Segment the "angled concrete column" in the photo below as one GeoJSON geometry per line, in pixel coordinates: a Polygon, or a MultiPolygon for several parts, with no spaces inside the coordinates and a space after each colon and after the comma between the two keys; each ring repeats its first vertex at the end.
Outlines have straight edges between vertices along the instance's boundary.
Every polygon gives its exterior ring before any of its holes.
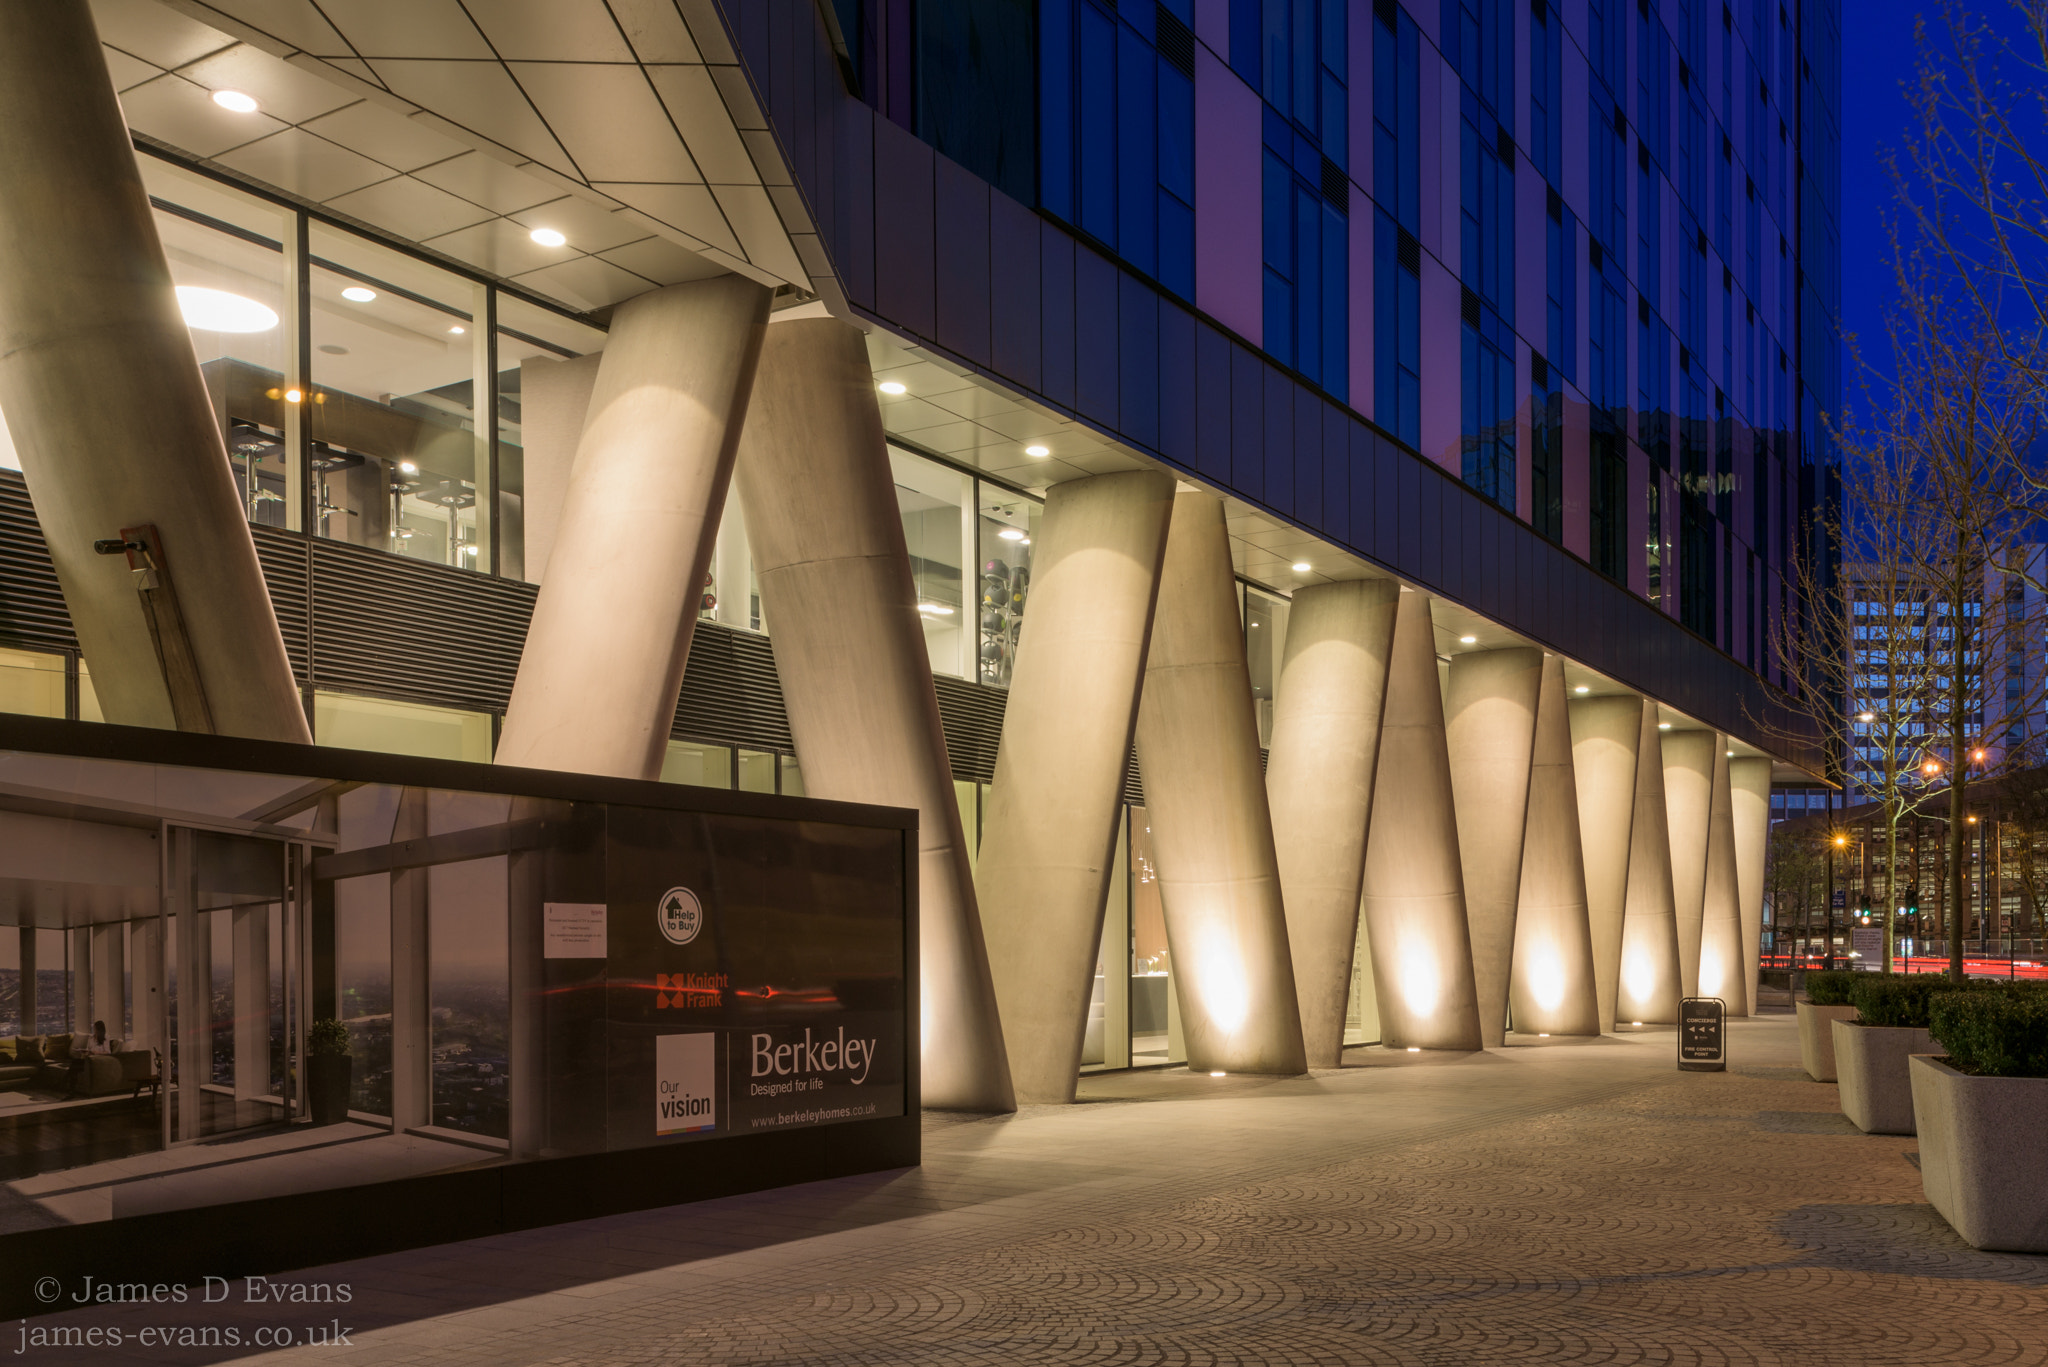
{"type": "Polygon", "coordinates": [[[706,570],[754,377],[770,297],[763,287],[736,275],[652,290],[618,306],[599,369],[497,751],[498,763],[630,778],[657,779],[666,751],[706,570]]]}
{"type": "Polygon", "coordinates": [[[87,5],[0,0],[0,316],[0,402],[104,715],[111,722],[307,742],[309,731],[221,436],[181,314],[130,140],[87,5]],[[122,555],[97,555],[93,542],[153,525],[165,563],[147,586],[122,555]]]}
{"type": "Polygon", "coordinates": [[[1709,837],[1703,893],[1702,937],[1699,962],[1699,995],[1722,998],[1728,1015],[1748,1015],[1749,1009],[1744,954],[1729,765],[1724,739],[1716,734],[1709,837]]]}
{"type": "Polygon", "coordinates": [[[1665,786],[1665,765],[1657,704],[1644,700],[1641,704],[1634,807],[1630,838],[1622,933],[1621,968],[1617,991],[1616,1020],[1647,1023],[1675,1023],[1682,982],[1672,870],[1672,849],[1665,786]]]}
{"type": "Polygon", "coordinates": [[[1390,648],[1399,587],[1392,579],[1321,584],[1296,592],[1291,603],[1266,768],[1266,784],[1307,1062],[1316,1067],[1340,1066],[1357,939],[1366,836],[1372,801],[1390,648]]]}
{"type": "Polygon", "coordinates": [[[1760,961],[1762,906],[1769,819],[1772,762],[1768,758],[1748,757],[1731,760],[1729,766],[1733,815],[1734,850],[1740,904],[1744,970],[1743,978],[1750,1014],[1756,1014],[1760,961]]]}
{"type": "Polygon", "coordinates": [[[1553,654],[1544,660],[1530,780],[1515,939],[1511,1005],[1515,1029],[1520,1034],[1593,1035],[1602,1033],[1588,907],[1563,661],[1553,654]]]}
{"type": "Polygon", "coordinates": [[[1483,1043],[1467,926],[1459,844],[1428,595],[1404,589],[1398,605],[1375,781],[1375,809],[1368,835],[1363,900],[1384,1046],[1477,1050],[1483,1043]]]}
{"type": "Polygon", "coordinates": [[[1668,815],[1671,867],[1679,951],[1681,996],[1699,996],[1700,952],[1716,755],[1720,752],[1720,737],[1713,731],[1689,730],[1662,732],[1665,796],[1668,815]]]}
{"type": "Polygon", "coordinates": [[[1520,647],[1459,654],[1450,663],[1444,703],[1446,737],[1482,1039],[1487,1046],[1499,1046],[1504,1038],[1516,937],[1516,919],[1529,799],[1530,769],[1544,659],[1540,650],[1520,647]]]}
{"type": "Polygon", "coordinates": [[[1137,741],[1189,1069],[1281,1074],[1302,1073],[1306,1063],[1241,623],[1222,500],[1191,491],[1175,497],[1137,726],[1137,741]]]}
{"type": "Polygon", "coordinates": [[[833,318],[779,322],[768,329],[735,473],[766,619],[773,624],[776,662],[807,796],[915,808],[919,815],[919,857],[922,1096],[927,1107],[1008,1111],[1015,1105],[973,882],[864,338],[857,329],[833,318]]]}
{"type": "Polygon", "coordinates": [[[1616,1016],[1644,702],[1633,694],[1582,699],[1570,704],[1573,762],[1587,890],[1588,917],[1592,937],[1599,1021],[1602,1031],[1612,1030],[1616,1016]]]}
{"type": "Polygon", "coordinates": [[[983,816],[977,871],[979,902],[1011,1071],[1019,1101],[1062,1102],[1073,1100],[1121,813],[1123,777],[1135,725],[1173,497],[1173,479],[1162,471],[1100,475],[1051,488],[1033,545],[1033,579],[1013,672],[993,783],[983,816]]]}

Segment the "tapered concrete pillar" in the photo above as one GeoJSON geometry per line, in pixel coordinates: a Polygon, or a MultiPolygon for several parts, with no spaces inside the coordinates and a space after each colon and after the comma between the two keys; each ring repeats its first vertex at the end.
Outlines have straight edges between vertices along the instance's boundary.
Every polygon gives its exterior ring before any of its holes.
{"type": "Polygon", "coordinates": [[[1668,815],[1671,866],[1679,950],[1681,996],[1699,996],[1700,953],[1716,756],[1720,749],[1720,738],[1714,731],[1688,730],[1662,733],[1665,796],[1668,815]]]}
{"type": "Polygon", "coordinates": [[[111,722],[306,742],[310,734],[221,436],[182,315],[88,5],[27,0],[0,2],[0,278],[0,402],[104,716],[111,722]],[[155,527],[164,558],[150,579],[131,571],[129,554],[96,555],[93,544],[145,526],[155,527]]]}
{"type": "Polygon", "coordinates": [[[1375,810],[1368,834],[1363,907],[1369,936],[1382,1041],[1385,1046],[1475,1050],[1483,1045],[1467,925],[1459,844],[1428,595],[1404,589],[1398,603],[1375,784],[1375,810]]]}
{"type": "Polygon", "coordinates": [[[1066,482],[1050,489],[1033,546],[1033,578],[1009,692],[994,779],[983,816],[977,875],[979,900],[1012,1076],[1018,1098],[1029,1103],[1073,1100],[1120,818],[1124,773],[1134,731],[1174,493],[1170,475],[1143,470],[1066,482]]]}
{"type": "Polygon", "coordinates": [[[1304,1072],[1305,1055],[1223,503],[1210,494],[1189,491],[1175,498],[1137,727],[1138,749],[1189,1069],[1279,1074],[1304,1072]]]}
{"type": "Polygon", "coordinates": [[[1541,650],[1521,647],[1463,653],[1451,658],[1444,702],[1446,736],[1482,1040],[1490,1047],[1501,1045],[1505,1034],[1523,854],[1523,831],[1528,814],[1530,769],[1544,659],[1541,650]]]}
{"type": "Polygon", "coordinates": [[[768,329],[736,472],[765,615],[774,627],[775,660],[808,796],[917,809],[919,854],[922,1097],[926,1106],[986,1111],[1014,1110],[1014,1099],[970,867],[864,338],[857,329],[833,318],[776,323],[768,329]]]}
{"type": "Polygon", "coordinates": [[[1760,961],[1762,912],[1766,854],[1768,837],[1772,762],[1766,757],[1737,758],[1729,762],[1733,818],[1734,850],[1741,917],[1744,975],[1749,1014],[1756,1014],[1760,961]]]}
{"type": "Polygon", "coordinates": [[[1515,938],[1511,1005],[1515,1029],[1519,1034],[1594,1035],[1601,1031],[1563,662],[1554,654],[1544,660],[1531,772],[1515,938]]]}
{"type": "Polygon", "coordinates": [[[1266,768],[1266,784],[1307,1062],[1314,1067],[1340,1066],[1357,939],[1366,837],[1372,802],[1382,714],[1399,585],[1390,579],[1321,584],[1295,592],[1291,603],[1266,768]]]}
{"type": "Polygon", "coordinates": [[[1657,704],[1644,700],[1640,705],[1634,809],[1630,837],[1616,1013],[1616,1022],[1675,1023],[1682,982],[1672,870],[1672,849],[1665,786],[1665,765],[1657,704]]]}
{"type": "Polygon", "coordinates": [[[498,763],[630,778],[657,779],[665,756],[706,572],[754,377],[770,297],[764,288],[737,275],[658,289],[627,301],[615,310],[496,754],[498,763]]]}
{"type": "Polygon", "coordinates": [[[1633,694],[1582,699],[1570,704],[1573,766],[1587,889],[1588,918],[1592,940],[1600,1030],[1612,1030],[1616,1016],[1644,701],[1633,694]]]}
{"type": "Polygon", "coordinates": [[[1749,1004],[1742,939],[1741,907],[1737,871],[1729,761],[1723,738],[1716,734],[1709,837],[1703,893],[1702,938],[1699,965],[1699,995],[1722,998],[1728,1015],[1748,1015],[1749,1004]]]}

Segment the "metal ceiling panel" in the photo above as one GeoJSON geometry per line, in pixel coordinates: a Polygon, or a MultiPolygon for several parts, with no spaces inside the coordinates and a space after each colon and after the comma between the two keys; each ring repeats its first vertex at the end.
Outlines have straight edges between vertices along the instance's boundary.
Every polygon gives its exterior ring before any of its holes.
{"type": "Polygon", "coordinates": [[[460,155],[469,149],[412,119],[367,99],[305,123],[306,130],[370,157],[404,173],[460,155]]]}
{"type": "Polygon", "coordinates": [[[290,128],[217,157],[221,164],[318,203],[391,177],[391,168],[298,128],[290,128]]]}
{"type": "Polygon", "coordinates": [[[299,124],[360,101],[361,96],[245,43],[226,48],[180,69],[178,74],[211,90],[234,89],[255,98],[262,112],[287,123],[299,124]]]}
{"type": "Polygon", "coordinates": [[[202,157],[211,157],[281,131],[288,126],[264,114],[236,114],[213,103],[206,89],[175,75],[164,75],[124,92],[119,99],[131,129],[202,157]]]}
{"type": "Polygon", "coordinates": [[[681,141],[640,67],[587,63],[512,63],[510,69],[560,143],[567,149],[585,182],[610,181],[692,183],[705,179],[681,141]]]}

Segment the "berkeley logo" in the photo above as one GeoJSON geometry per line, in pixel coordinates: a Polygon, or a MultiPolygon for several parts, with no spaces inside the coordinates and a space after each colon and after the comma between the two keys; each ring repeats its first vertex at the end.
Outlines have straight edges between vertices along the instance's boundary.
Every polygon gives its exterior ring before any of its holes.
{"type": "Polygon", "coordinates": [[[657,1035],[655,1067],[656,1133],[662,1135],[708,1131],[717,1129],[717,1078],[716,1033],[703,1033],[657,1035]]]}
{"type": "Polygon", "coordinates": [[[703,926],[704,915],[701,903],[695,894],[686,887],[676,887],[667,891],[659,900],[657,906],[657,920],[663,934],[672,944],[687,945],[697,937],[703,926]]]}

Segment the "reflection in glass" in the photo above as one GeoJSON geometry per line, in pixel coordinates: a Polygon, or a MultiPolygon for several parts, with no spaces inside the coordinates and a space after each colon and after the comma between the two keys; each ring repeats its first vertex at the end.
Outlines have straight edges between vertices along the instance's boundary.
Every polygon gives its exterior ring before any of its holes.
{"type": "Polygon", "coordinates": [[[319,691],[315,694],[314,732],[317,745],[486,763],[493,757],[492,719],[489,714],[408,702],[319,691]]]}
{"type": "Polygon", "coordinates": [[[1132,977],[1122,970],[1131,945],[1132,888],[1127,830],[1132,808],[1122,808],[1121,817],[1127,828],[1119,832],[1109,886],[1081,1058],[1081,1072],[1127,1068],[1132,1065],[1131,1010],[1132,977]]]}
{"type": "Polygon", "coordinates": [[[312,259],[306,272],[314,348],[312,385],[307,396],[315,520],[319,535],[451,566],[489,569],[490,520],[476,493],[489,482],[489,442],[476,434],[475,401],[481,369],[476,322],[484,287],[398,252],[315,222],[308,230],[312,259]]]}
{"type": "Polygon", "coordinates": [[[979,486],[979,537],[981,564],[978,607],[979,675],[982,682],[1003,687],[1009,686],[1030,585],[1032,546],[1037,533],[1041,506],[1036,500],[982,482],[979,486]]]}
{"type": "Polygon", "coordinates": [[[510,1137],[509,1081],[510,1075],[506,857],[501,856],[434,867],[429,871],[432,1095],[432,1124],[503,1140],[510,1137]]]}
{"type": "Polygon", "coordinates": [[[1179,1026],[1179,1013],[1172,989],[1171,958],[1156,867],[1153,858],[1147,808],[1134,806],[1128,808],[1131,936],[1130,999],[1130,1037],[1131,1063],[1138,1065],[1184,1062],[1185,1054],[1179,1026]]]}
{"type": "Polygon", "coordinates": [[[61,655],[0,648],[0,712],[62,719],[66,713],[65,690],[65,658],[61,655]]]}
{"type": "Polygon", "coordinates": [[[1244,590],[1244,608],[1247,660],[1261,746],[1270,745],[1274,703],[1282,665],[1290,603],[1287,599],[1247,586],[1244,590]]]}
{"type": "Polygon", "coordinates": [[[973,678],[967,654],[972,636],[966,614],[963,575],[972,529],[969,493],[970,480],[963,474],[892,448],[890,456],[897,497],[931,665],[935,674],[973,678]]]}
{"type": "Polygon", "coordinates": [[[728,747],[673,740],[669,743],[659,781],[724,789],[732,788],[733,751],[728,747]]]}

